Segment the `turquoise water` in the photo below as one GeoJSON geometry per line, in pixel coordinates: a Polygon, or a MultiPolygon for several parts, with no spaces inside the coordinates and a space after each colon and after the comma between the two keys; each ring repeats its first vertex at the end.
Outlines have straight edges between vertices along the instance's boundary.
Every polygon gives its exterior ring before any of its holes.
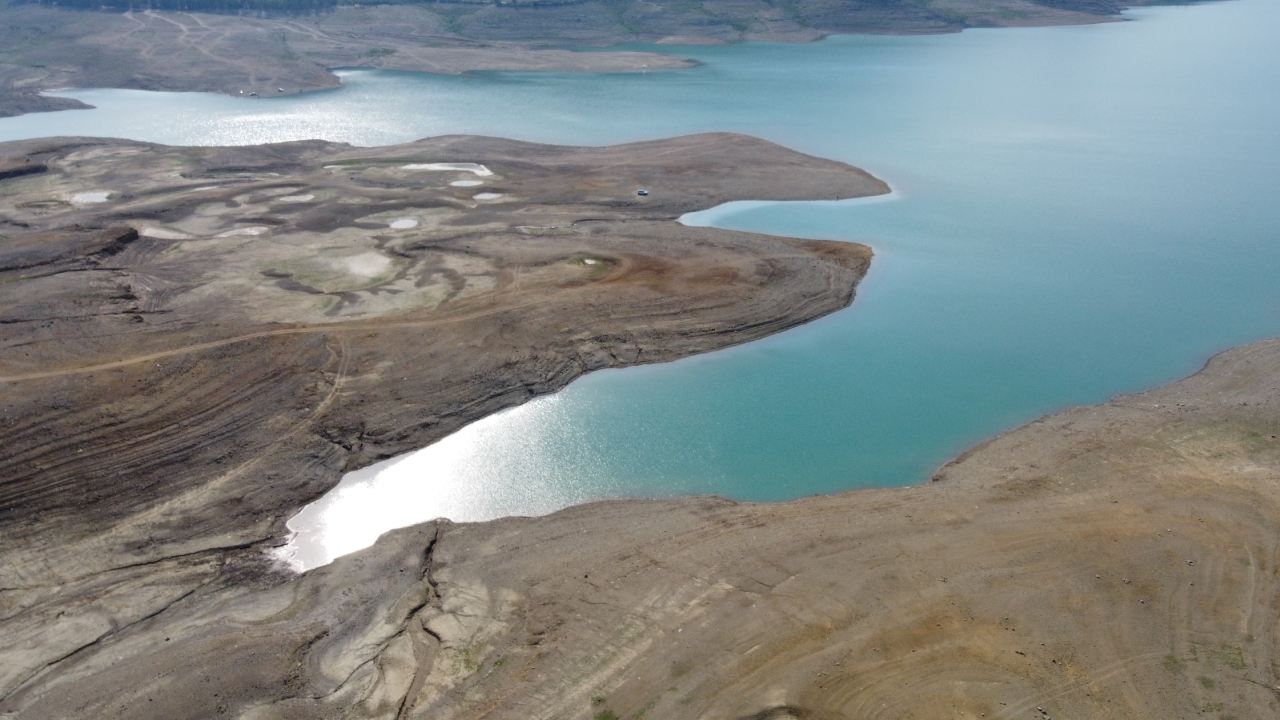
{"type": "Polygon", "coordinates": [[[1280,333],[1280,171],[1280,58],[1271,35],[1280,23],[1280,3],[1240,1],[1134,11],[1131,22],[1085,27],[975,31],[935,37],[839,37],[808,45],[759,44],[661,49],[702,60],[698,69],[637,75],[488,74],[454,78],[358,71],[345,74],[345,88],[303,97],[259,99],[114,91],[71,92],[101,109],[0,120],[0,139],[59,133],[113,135],[174,143],[236,143],[318,137],[375,145],[453,131],[572,143],[606,143],[708,130],[743,131],[867,168],[892,183],[897,195],[885,202],[745,204],[720,208],[691,219],[739,229],[867,242],[879,253],[854,308],[760,342],[677,363],[593,374],[558,394],[482,421],[431,448],[348,481],[293,523],[318,558],[363,545],[388,527],[442,515],[463,519],[544,512],[571,503],[609,496],[714,493],[750,500],[772,500],[852,488],[920,482],[945,459],[986,436],[1053,410],[1147,387],[1195,371],[1214,351],[1280,333]]]}

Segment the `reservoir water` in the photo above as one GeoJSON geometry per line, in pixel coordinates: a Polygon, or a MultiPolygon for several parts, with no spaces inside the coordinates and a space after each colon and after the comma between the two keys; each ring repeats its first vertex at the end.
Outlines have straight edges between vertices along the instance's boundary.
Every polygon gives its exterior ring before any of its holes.
{"type": "Polygon", "coordinates": [[[775,500],[853,488],[918,483],[947,458],[986,436],[1057,409],[1155,385],[1194,371],[1216,350],[1280,333],[1280,59],[1272,35],[1280,23],[1280,2],[1237,1],[1132,11],[1129,22],[1082,27],[976,31],[933,37],[836,37],[817,43],[658,48],[703,62],[693,70],[624,75],[500,73],[450,77],[367,71],[345,72],[343,88],[305,96],[251,100],[207,95],[98,90],[67,92],[99,109],[0,119],[0,140],[55,134],[106,135],[182,144],[236,144],[319,137],[373,145],[444,133],[481,133],[560,143],[599,144],[710,130],[742,131],[867,168],[896,187],[891,199],[868,203],[735,203],[687,219],[742,230],[867,242],[878,254],[853,308],[763,341],[675,363],[595,373],[559,393],[483,420],[422,451],[355,474],[293,521],[299,562],[307,567],[368,544],[385,529],[440,516],[463,520],[541,513],[578,502],[609,497],[715,493],[746,500],[775,500]]]}

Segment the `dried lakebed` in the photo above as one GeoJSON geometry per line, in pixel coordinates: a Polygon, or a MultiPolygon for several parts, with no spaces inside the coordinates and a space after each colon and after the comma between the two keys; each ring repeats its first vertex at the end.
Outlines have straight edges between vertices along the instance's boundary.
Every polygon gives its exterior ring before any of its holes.
{"type": "MultiPolygon", "coordinates": [[[[157,620],[194,607],[220,625],[239,614],[231,605],[293,581],[263,552],[284,541],[286,517],[336,483],[341,473],[430,442],[471,420],[556,389],[590,369],[671,359],[754,339],[847,306],[872,254],[858,244],[798,240],[679,225],[675,217],[736,198],[854,198],[888,191],[884,183],[849,165],[807,156],[744,135],[714,134],[603,148],[562,148],[486,138],[448,137],[370,150],[316,141],[247,148],[176,148],[122,141],[71,138],[0,145],[5,211],[2,219],[0,380],[6,387],[0,504],[6,555],[0,583],[5,647],[0,665],[0,711],[21,715],[188,717],[228,703],[242,710],[262,699],[225,674],[199,697],[180,692],[133,708],[123,688],[72,698],[65,682],[155,658],[157,620]],[[484,165],[486,185],[504,196],[481,204],[451,181],[476,169],[406,170],[404,165],[457,161],[484,165]],[[81,192],[108,192],[105,202],[84,205],[72,201],[81,192]],[[413,228],[388,227],[405,216],[419,221],[413,228]],[[137,639],[149,649],[138,656],[125,646],[137,639]]],[[[275,670],[234,663],[231,675],[271,677],[275,670]]],[[[287,683],[271,689],[271,698],[291,697],[301,687],[287,683]]],[[[172,666],[164,675],[202,676],[206,671],[172,666]]],[[[260,661],[293,667],[283,656],[264,653],[260,661]]],[[[220,651],[206,658],[221,668],[230,658],[220,651]]]]}
{"type": "MultiPolygon", "coordinates": [[[[1085,27],[977,31],[930,37],[835,37],[815,44],[750,44],[665,50],[700,61],[698,69],[625,75],[503,74],[451,77],[367,71],[344,74],[343,88],[320,94],[248,100],[211,95],[108,91],[73,92],[99,109],[0,119],[0,138],[98,133],[177,145],[240,144],[321,137],[365,146],[466,131],[559,144],[607,144],[714,129],[748,132],[815,155],[871,168],[901,191],[889,202],[766,203],[715,208],[701,215],[717,227],[787,236],[858,240],[876,246],[877,259],[863,284],[857,312],[838,313],[790,333],[679,363],[597,373],[501,418],[507,424],[458,458],[467,487],[488,487],[516,515],[612,496],[722,495],[752,501],[784,500],[860,487],[917,484],[939,465],[981,439],[1067,406],[1090,404],[1187,375],[1218,350],[1275,335],[1280,292],[1273,268],[1280,267],[1280,206],[1270,197],[1280,178],[1280,95],[1256,91],[1280,71],[1271,35],[1280,5],[1262,0],[1240,0],[1132,12],[1133,21],[1085,27]],[[517,494],[498,495],[511,477],[554,492],[554,503],[520,505],[517,494]],[[1044,71],[1069,67],[1072,83],[1045,83],[1044,71]]],[[[556,232],[533,220],[516,225],[522,233],[556,232]]],[[[385,226],[408,214],[372,218],[385,226]]]]}
{"type": "Polygon", "coordinates": [[[864,247],[679,226],[678,215],[737,197],[869,196],[887,188],[866,173],[740,136],[714,135],[607,148],[569,149],[457,136],[371,151],[311,141],[249,149],[190,149],[91,139],[6,144],[3,278],[4,342],[3,576],[0,711],[14,717],[210,717],[628,718],[1067,717],[1273,717],[1280,708],[1276,667],[1280,497],[1280,342],[1227,352],[1200,374],[1170,387],[1045,419],[991,441],[944,468],[932,485],[762,505],[707,499],[594,503],[544,517],[473,524],[429,523],[389,533],[372,547],[300,576],[277,569],[263,552],[283,542],[287,514],[351,469],[441,436],[461,423],[558,387],[590,368],[674,357],[760,336],[846,305],[871,256],[864,247]],[[483,162],[510,200],[478,205],[445,174],[427,179],[398,165],[447,157],[483,162]],[[80,207],[67,199],[85,187],[110,188],[108,202],[80,207]],[[431,223],[394,231],[384,220],[412,214],[431,223]],[[163,228],[181,238],[145,237],[135,226],[163,228]],[[258,236],[227,235],[239,228],[268,228],[258,236]]]}
{"type": "Polygon", "coordinates": [[[340,82],[332,67],[371,67],[439,73],[509,70],[632,72],[688,67],[691,62],[668,54],[617,51],[577,52],[582,44],[603,45],[644,40],[701,43],[754,39],[811,40],[831,32],[954,32],[967,27],[1071,24],[1113,21],[1125,3],[1094,0],[952,0],[944,11],[929,10],[911,3],[868,3],[846,0],[801,9],[756,2],[707,10],[701,3],[599,2],[523,4],[462,3],[440,8],[424,4],[402,4],[316,7],[317,12],[276,17],[182,12],[89,12],[4,0],[5,23],[0,29],[0,116],[87,107],[77,100],[39,94],[41,89],[64,87],[119,87],[218,92],[245,97],[282,95],[336,87],[340,82]]]}
{"type": "MultiPolygon", "coordinates": [[[[262,557],[284,530],[274,510],[335,480],[339,467],[436,431],[423,424],[399,437],[382,429],[423,404],[446,401],[440,360],[450,355],[485,363],[453,325],[482,329],[492,351],[529,342],[520,332],[553,316],[516,302],[505,314],[479,302],[439,320],[286,327],[192,345],[138,307],[122,314],[87,312],[94,283],[63,286],[65,318],[14,323],[28,340],[6,345],[6,459],[4,494],[3,683],[0,711],[14,717],[247,718],[787,718],[916,717],[1272,718],[1280,711],[1276,655],[1280,629],[1280,382],[1280,341],[1228,351],[1195,376],[1169,387],[1050,417],[988,442],[942,469],[931,485],[760,505],[705,498],[597,503],[546,516],[474,524],[428,523],[387,534],[373,547],[302,575],[274,572],[262,557]],[[95,355],[56,335],[102,339],[95,355]],[[38,364],[15,362],[31,346],[50,359],[38,364]]],[[[858,248],[669,227],[670,243],[623,219],[624,243],[588,233],[554,245],[542,272],[566,271],[543,287],[547,309],[616,310],[620,291],[634,301],[659,278],[661,254],[679,249],[687,275],[668,268],[666,291],[706,300],[725,290],[693,292],[733,259],[772,250],[850,291],[868,257],[858,248]],[[565,257],[605,260],[631,250],[622,277],[592,279],[565,257]]],[[[20,292],[34,303],[41,284],[97,273],[146,288],[152,309],[183,309],[179,270],[228,271],[199,248],[150,247],[127,231],[91,231],[85,215],[64,215],[73,227],[12,238],[4,259],[6,308],[20,292]]],[[[274,147],[254,170],[241,150],[184,151],[133,144],[86,142],[22,147],[46,171],[29,175],[18,195],[58,197],[87,155],[121,187],[131,168],[179,168],[204,184],[227,171],[239,175],[224,206],[281,179],[246,175],[310,167],[309,155],[346,154],[358,163],[343,192],[375,202],[391,183],[375,153],[315,144],[274,147]]],[[[630,156],[631,164],[608,163],[621,184],[646,173],[644,158],[674,144],[689,161],[741,152],[793,166],[788,174],[865,193],[881,188],[865,175],[741,138],[719,136],[590,151],[542,149],[544,161],[583,178],[582,161],[630,156]]],[[[514,196],[532,171],[503,160],[495,142],[454,138],[386,152],[488,153],[514,196]]],[[[459,416],[522,399],[581,370],[577,365],[480,402],[475,379],[455,395],[459,416]]],[[[153,218],[203,238],[223,228],[185,206],[153,218]]],[[[151,216],[146,200],[127,196],[109,221],[151,216]]],[[[285,237],[324,231],[292,215],[271,228],[285,237]]],[[[236,317],[227,300],[193,306],[224,314],[224,332],[236,317]]],[[[526,356],[502,368],[547,370],[526,356]]],[[[138,193],[168,208],[177,195],[138,193]]],[[[293,238],[324,256],[328,244],[293,238]]],[[[396,245],[410,256],[436,246],[396,245]]]]}
{"type": "MultiPolygon", "coordinates": [[[[1278,383],[1280,347],[1268,342],[1230,352],[1179,385],[1046,419],[990,442],[943,469],[934,485],[753,507],[709,499],[594,504],[544,518],[410,527],[355,555],[299,577],[271,572],[261,552],[281,540],[284,508],[403,441],[406,448],[433,438],[439,418],[412,409],[452,401],[459,417],[483,413],[568,379],[559,357],[597,366],[636,360],[624,353],[586,355],[556,334],[569,322],[608,323],[615,308],[664,314],[628,283],[613,282],[617,246],[542,213],[524,217],[524,192],[581,172],[528,146],[506,146],[553,173],[517,168],[479,146],[435,141],[398,158],[323,145],[209,152],[90,142],[61,154],[52,142],[0,167],[5,203],[4,341],[6,422],[0,608],[5,639],[0,713],[23,717],[727,717],[1276,717],[1278,383]],[[474,337],[442,328],[480,321],[486,284],[527,299],[529,271],[543,272],[562,304],[513,306],[474,337]],[[567,231],[588,235],[590,247],[553,245],[552,259],[507,256],[493,276],[461,270],[435,255],[475,257],[567,231]],[[497,181],[446,197],[448,176],[411,179],[398,163],[492,162],[497,181]],[[454,387],[438,364],[496,346],[510,358],[474,370],[509,374],[506,388],[454,387]],[[507,231],[483,246],[404,240],[457,232],[458,216],[425,213],[450,209],[507,231]],[[449,316],[400,323],[394,301],[412,276],[417,306],[449,316]],[[139,179],[114,153],[139,157],[163,176],[139,179]],[[457,297],[438,301],[427,286],[457,287],[451,269],[465,282],[457,297]],[[276,309],[325,319],[291,324],[262,313],[276,309]],[[315,164],[335,159],[359,166],[347,174],[315,164]],[[351,230],[387,243],[371,246],[343,239],[351,230]],[[482,207],[475,192],[510,193],[482,207]],[[254,251],[266,262],[237,264],[254,251]]],[[[965,178],[1003,206],[960,198],[949,207],[911,204],[928,191],[919,172],[905,201],[874,206],[947,221],[933,233],[957,247],[916,290],[951,280],[946,305],[923,314],[1007,355],[1020,345],[992,341],[990,314],[974,334],[945,314],[988,290],[994,259],[1017,257],[1018,242],[991,251],[962,231],[965,205],[1001,221],[1021,209],[1044,231],[1043,197],[1073,199],[1054,262],[1007,266],[1073,277],[1072,255],[1093,264],[1092,293],[1069,293],[1075,325],[1090,324],[1088,308],[1114,286],[1159,308],[1142,332],[1171,319],[1177,332],[1150,339],[1165,354],[1180,335],[1222,347],[1233,333],[1204,338],[1204,316],[1223,326],[1270,313],[1267,293],[1234,292],[1250,280],[1239,260],[1266,274],[1274,224],[1248,189],[1268,187],[1271,133],[1262,93],[1240,108],[1229,91],[1204,99],[1213,133],[1200,133],[1196,111],[1161,104],[1162,136],[1142,112],[1140,143],[1113,110],[1159,86],[1187,99],[1188,70],[1126,34],[1133,64],[1100,52],[1103,38],[1147,26],[1081,31],[1104,77],[1053,90],[1055,100],[1094,114],[1078,91],[1115,77],[1144,90],[1108,95],[1087,154],[1087,174],[1063,174],[1062,163],[1007,170],[1019,185],[988,184],[1006,156],[964,132],[971,163],[923,142],[929,179],[965,178]],[[1139,276],[1170,276],[1165,258],[1193,267],[1175,299],[1134,287],[1139,276]],[[1028,178],[1060,177],[1059,193],[1016,193],[1028,178]],[[1106,164],[1135,154],[1163,183],[1106,164]],[[1189,252],[1202,226],[1224,265],[1189,252]],[[978,282],[956,271],[963,256],[984,267],[978,282]],[[1152,82],[1143,66],[1176,83],[1152,82]]],[[[668,222],[674,209],[611,187],[576,210],[646,213],[622,221],[630,249],[655,243],[633,219],[668,222]]],[[[1244,33],[1207,31],[1198,20],[1193,37],[1230,40],[1203,69],[1244,79],[1233,59],[1266,76],[1244,33]]],[[[805,146],[913,178],[890,161],[913,143],[887,143],[865,128],[834,137],[862,138],[858,152],[805,146]]],[[[887,294],[878,269],[859,308],[781,339],[789,341],[918,293],[887,294]]],[[[682,235],[660,260],[723,266],[723,252],[682,235]]],[[[649,296],[709,288],[716,274],[692,273],[649,296]]],[[[1021,135],[982,116],[971,121],[999,139],[1058,137],[1054,131],[1021,135]]],[[[933,58],[927,65],[1003,84],[1010,78],[933,58]]],[[[788,86],[808,77],[830,97],[831,77],[784,72],[788,86]]],[[[904,266],[901,246],[888,245],[876,267],[904,266]]],[[[759,224],[776,232],[812,232],[794,220],[759,224]]],[[[779,480],[811,485],[815,468],[779,474],[779,480]]],[[[1093,376],[1068,338],[1062,358],[1093,376]]],[[[745,95],[795,110],[759,87],[745,95]]],[[[964,129],[954,106],[933,115],[964,129]]],[[[655,278],[653,266],[639,263],[632,282],[655,278]]],[[[1096,352],[1118,368],[1130,352],[1096,352]]],[[[926,391],[932,415],[954,413],[926,391]]],[[[1009,34],[1040,46],[1051,33],[1009,34]]],[[[771,252],[773,238],[734,252],[771,252]]],[[[964,368],[960,354],[928,369],[964,368]]],[[[769,340],[723,356],[782,345],[769,340]]],[[[918,83],[882,82],[921,95],[918,83]]]]}

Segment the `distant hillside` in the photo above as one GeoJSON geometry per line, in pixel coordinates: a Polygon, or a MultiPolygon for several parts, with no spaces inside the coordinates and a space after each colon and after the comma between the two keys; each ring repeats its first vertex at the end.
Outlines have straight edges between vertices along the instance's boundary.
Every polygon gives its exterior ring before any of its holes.
{"type": "MultiPolygon", "coordinates": [[[[284,14],[312,14],[331,10],[341,5],[413,5],[431,7],[449,19],[451,28],[463,35],[522,37],[522,26],[537,13],[540,20],[573,25],[610,26],[611,34],[638,35],[664,34],[664,29],[703,30],[712,36],[766,31],[768,24],[781,22],[822,32],[854,31],[929,32],[973,26],[1037,23],[1045,10],[1104,16],[1117,14],[1125,5],[1144,4],[1147,0],[1125,3],[1118,0],[262,0],[18,0],[54,7],[96,10],[136,11],[155,10],[267,15],[284,14]]],[[[541,35],[535,19],[532,31],[541,35]]]]}
{"type": "Polygon", "coordinates": [[[954,32],[973,27],[1038,26],[1103,22],[1114,18],[1124,5],[1147,4],[1149,0],[726,0],[0,0],[0,116],[84,106],[75,100],[40,94],[55,87],[100,87],[252,94],[304,92],[337,86],[340,81],[331,69],[356,67],[443,73],[483,70],[621,71],[688,66],[680,57],[649,52],[575,52],[585,46],[605,47],[627,43],[725,43],[749,40],[801,42],[836,33],[920,34],[954,32]]]}

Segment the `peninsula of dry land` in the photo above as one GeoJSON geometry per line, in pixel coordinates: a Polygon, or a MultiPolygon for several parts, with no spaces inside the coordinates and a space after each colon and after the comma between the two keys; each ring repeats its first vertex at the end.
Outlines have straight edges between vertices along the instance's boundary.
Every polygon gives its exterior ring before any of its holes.
{"type": "MultiPolygon", "coordinates": [[[[667,360],[765,336],[848,305],[872,255],[864,245],[779,238],[680,225],[680,214],[735,199],[847,198],[884,193],[886,184],[855,168],[738,135],[713,134],[603,148],[550,147],[489,138],[449,137],[369,150],[316,141],[240,148],[174,148],[115,140],[53,139],[0,145],[0,429],[6,441],[0,456],[0,636],[0,710],[25,717],[134,715],[203,717],[220,704],[243,709],[224,676],[179,711],[163,702],[132,706],[120,687],[88,705],[63,693],[70,667],[93,658],[128,665],[122,642],[184,607],[203,607],[222,624],[233,602],[294,581],[273,568],[264,551],[283,542],[288,516],[335,484],[343,472],[435,440],[473,419],[555,389],[594,368],[667,360]]],[[[266,669],[226,657],[208,660],[246,678],[266,669]]],[[[147,653],[181,644],[185,632],[156,640],[147,653]]],[[[303,685],[276,683],[271,671],[260,676],[276,692],[303,685]]],[[[289,635],[301,642],[315,627],[303,622],[289,635]]]]}
{"type": "Polygon", "coordinates": [[[762,336],[847,305],[871,258],[867,248],[680,226],[679,214],[735,198],[832,198],[884,193],[884,184],[859,170],[737,135],[706,135],[607,148],[564,148],[457,136],[370,150],[313,141],[251,148],[171,148],[123,141],[58,139],[0,145],[0,387],[0,538],[0,715],[16,718],[806,718],[1274,718],[1280,710],[1280,341],[1229,351],[1197,375],[1167,388],[1049,417],[987,443],[940,470],[932,484],[756,506],[709,498],[588,504],[547,517],[472,524],[430,523],[386,534],[375,546],[299,577],[270,560],[289,516],[352,469],[439,438],[468,421],[559,387],[589,369],[674,358],[762,336]]]}
{"type": "Polygon", "coordinates": [[[808,41],[833,33],[937,33],[979,27],[1092,23],[1113,20],[1126,5],[1148,4],[1143,0],[859,0],[595,0],[559,2],[459,2],[328,6],[313,12],[261,16],[134,9],[68,9],[63,2],[46,5],[0,0],[0,116],[83,107],[79,101],[43,95],[43,91],[64,87],[127,88],[271,96],[335,87],[340,82],[331,69],[357,67],[444,73],[484,70],[541,70],[615,72],[680,68],[691,64],[673,55],[622,51],[574,52],[584,46],[607,46],[625,42],[718,43],[746,40],[808,41]]]}

